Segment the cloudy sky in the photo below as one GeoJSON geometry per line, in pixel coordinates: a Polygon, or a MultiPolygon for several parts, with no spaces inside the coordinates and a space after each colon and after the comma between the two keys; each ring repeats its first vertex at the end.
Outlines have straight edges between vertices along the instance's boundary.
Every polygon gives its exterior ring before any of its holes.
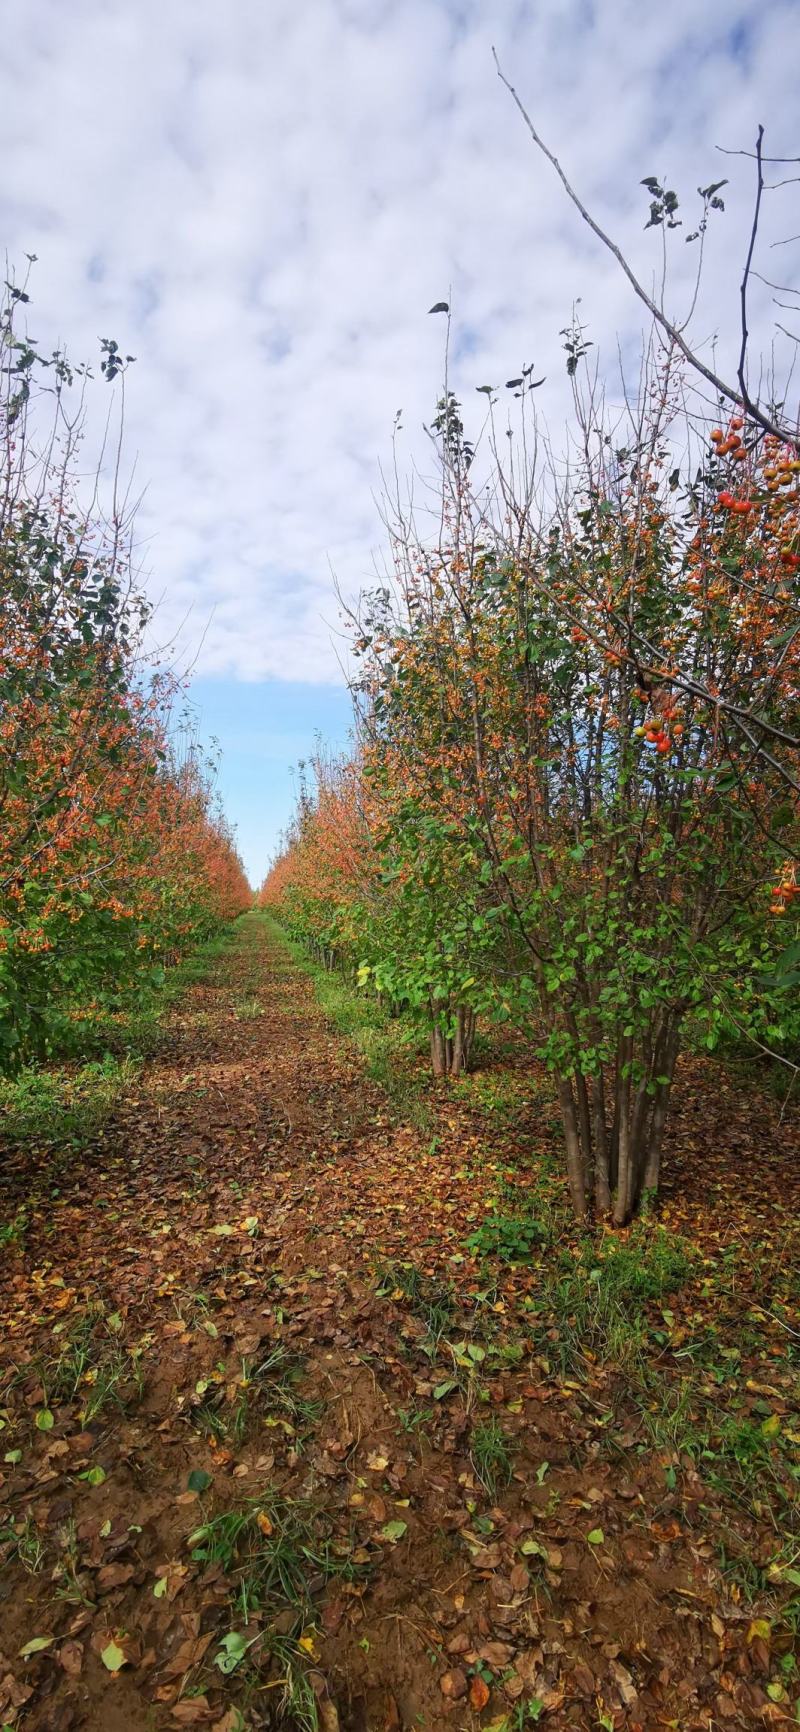
{"type": "MultiPolygon", "coordinates": [[[[568,205],[493,72],[491,44],[583,195],[648,276],[658,263],[640,178],[664,174],[690,205],[697,184],[730,174],[726,214],[716,225],[696,333],[707,343],[718,333],[720,365],[734,352],[736,274],[751,191],[751,163],[718,155],[715,145],[749,146],[762,119],[773,154],[798,154],[793,127],[800,60],[797,0],[672,1],[663,7],[622,0],[207,0],[28,0],[5,31],[0,69],[0,241],[13,267],[36,252],[31,328],[42,341],[65,339],[74,357],[95,354],[99,336],[114,336],[138,357],[128,385],[127,456],[146,491],[138,520],[141,545],[165,640],[179,627],[186,656],[197,656],[196,697],[206,730],[222,740],[224,793],[253,878],[258,879],[290,802],[289,766],[307,751],[315,730],[343,739],[348,711],[337,650],[333,572],[348,593],[369,582],[382,534],[374,500],[396,410],[403,408],[405,461],[419,455],[440,379],[443,328],[426,308],[453,289],[456,387],[479,423],[478,384],[503,380],[531,360],[547,377],[540,403],[556,439],[567,409],[561,330],[577,297],[605,365],[635,348],[641,322],[622,277],[568,205]]],[[[676,305],[688,262],[676,249],[676,305]]]]}

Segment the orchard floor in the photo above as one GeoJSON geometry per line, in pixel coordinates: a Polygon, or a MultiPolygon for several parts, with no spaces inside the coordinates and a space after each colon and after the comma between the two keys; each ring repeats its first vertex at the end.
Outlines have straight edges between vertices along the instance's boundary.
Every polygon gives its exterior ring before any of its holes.
{"type": "Polygon", "coordinates": [[[800,1543],[791,1500],[797,1489],[798,1119],[699,1060],[683,1065],[660,1222],[688,1242],[690,1261],[674,1293],[599,1317],[591,1306],[605,1279],[562,1216],[558,1178],[545,1190],[537,1163],[554,1152],[553,1107],[543,1078],[523,1114],[518,1109],[532,1069],[517,1053],[458,1087],[423,1088],[427,1119],[392,1108],[357,1052],[322,1016],[312,983],[262,917],[247,916],[211,980],[190,990],[130,1096],[90,1147],[65,1159],[54,1149],[0,1154],[0,1225],[26,1210],[27,1226],[0,1251],[0,1726],[40,1732],[152,1732],[180,1726],[321,1728],[323,1732],[436,1732],[436,1728],[731,1728],[795,1723],[800,1543]],[[522,1219],[526,1197],[537,1218],[552,1207],[558,1231],[526,1261],[473,1255],[466,1242],[487,1215],[522,1219]],[[570,1261],[586,1270],[583,1327],[551,1283],[570,1261]]]}

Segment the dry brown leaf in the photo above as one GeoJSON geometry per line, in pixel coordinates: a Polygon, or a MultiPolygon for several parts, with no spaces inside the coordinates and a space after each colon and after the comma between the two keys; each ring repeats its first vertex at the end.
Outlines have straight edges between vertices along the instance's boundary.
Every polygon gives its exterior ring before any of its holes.
{"type": "Polygon", "coordinates": [[[482,1677],[476,1674],[471,1681],[469,1689],[469,1699],[471,1707],[478,1712],[484,1708],[489,1699],[490,1691],[488,1686],[482,1677]]]}
{"type": "Polygon", "coordinates": [[[62,1645],[58,1652],[58,1660],[61,1666],[68,1676],[75,1678],[81,1674],[83,1659],[83,1647],[78,1643],[68,1639],[62,1645]]]}
{"type": "Polygon", "coordinates": [[[461,1669],[457,1668],[444,1673],[440,1679],[440,1690],[447,1700],[460,1700],[467,1694],[467,1679],[465,1674],[461,1669]]]}

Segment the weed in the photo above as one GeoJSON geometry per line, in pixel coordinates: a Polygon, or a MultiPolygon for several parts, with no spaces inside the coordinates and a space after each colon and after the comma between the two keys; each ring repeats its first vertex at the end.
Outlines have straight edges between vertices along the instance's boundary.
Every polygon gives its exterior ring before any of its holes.
{"type": "Polygon", "coordinates": [[[53,1570],[52,1579],[56,1585],[54,1590],[55,1596],[70,1604],[93,1606],[94,1602],[91,1596],[91,1579],[80,1569],[80,1551],[75,1522],[71,1518],[59,1527],[56,1534],[57,1560],[53,1570]]]}
{"type": "Polygon", "coordinates": [[[45,1561],[45,1546],[30,1514],[28,1514],[18,1522],[11,1521],[0,1527],[0,1556],[6,1565],[16,1558],[29,1574],[36,1574],[42,1569],[45,1561]]]}
{"type": "Polygon", "coordinates": [[[140,1397],[143,1389],[143,1374],[139,1353],[122,1347],[110,1322],[100,1313],[88,1311],[74,1327],[58,1354],[45,1357],[36,1363],[48,1404],[74,1401],[80,1396],[82,1403],[80,1417],[87,1426],[111,1404],[123,1409],[133,1397],[140,1397]]]}
{"type": "Polygon", "coordinates": [[[308,1662],[296,1639],[272,1633],[267,1638],[267,1651],[283,1675],[280,1703],[281,1714],[290,1726],[297,1728],[297,1732],[317,1732],[319,1722],[316,1697],[309,1673],[308,1662]]]}
{"type": "MultiPolygon", "coordinates": [[[[211,1518],[188,1537],[193,1561],[217,1565],[231,1578],[231,1619],[248,1627],[255,1616],[280,1615],[280,1631],[267,1627],[254,1644],[237,1643],[232,1650],[242,1658],[249,1645],[250,1663],[277,1669],[286,1710],[294,1715],[294,1723],[316,1732],[316,1711],[307,1673],[307,1661],[298,1640],[315,1619],[314,1598],[333,1575],[353,1579],[357,1573],[349,1543],[335,1539],[329,1520],[305,1501],[291,1502],[271,1493],[263,1501],[253,1500],[211,1518]]],[[[232,1670],[238,1659],[225,1659],[220,1669],[232,1670]]],[[[222,1646],[229,1654],[235,1635],[234,1631],[222,1646]]]]}
{"type": "Polygon", "coordinates": [[[296,1387],[303,1373],[302,1361],[292,1357],[284,1346],[278,1342],[260,1362],[252,1364],[246,1359],[242,1359],[240,1376],[225,1386],[220,1375],[202,1380],[203,1386],[197,1388],[197,1393],[205,1397],[208,1384],[217,1384],[207,1399],[192,1405],[190,1416],[193,1425],[205,1435],[217,1441],[231,1441],[239,1446],[256,1421],[270,1415],[281,1415],[280,1422],[292,1436],[295,1448],[301,1448],[321,1415],[323,1403],[300,1396],[296,1387]]]}
{"type": "Polygon", "coordinates": [[[425,1324],[425,1334],[420,1343],[421,1350],[431,1359],[435,1358],[441,1341],[452,1323],[455,1306],[454,1293],[451,1285],[443,1283],[423,1274],[413,1263],[388,1262],[379,1268],[377,1291],[379,1296],[407,1300],[412,1311],[425,1324]]]}
{"type": "Polygon", "coordinates": [[[500,1489],[508,1484],[511,1478],[512,1464],[508,1441],[497,1417],[492,1417],[475,1425],[472,1431],[470,1447],[470,1457],[477,1476],[489,1496],[494,1499],[500,1489]]]}
{"type": "Polygon", "coordinates": [[[518,1216],[492,1215],[467,1239],[467,1248],[472,1252],[481,1256],[493,1256],[510,1263],[526,1263],[531,1261],[535,1249],[546,1242],[548,1235],[544,1226],[537,1220],[518,1216]]]}
{"type": "Polygon", "coordinates": [[[435,1420],[435,1410],[431,1407],[412,1407],[407,1409],[402,1408],[398,1410],[397,1416],[403,1431],[407,1434],[421,1433],[435,1420]]]}
{"type": "Polygon", "coordinates": [[[760,1600],[767,1590],[768,1582],[766,1572],[734,1542],[721,1540],[718,1546],[718,1564],[721,1576],[729,1590],[733,1589],[737,1598],[748,1605],[760,1600]]]}
{"type": "Polygon", "coordinates": [[[255,1020],[264,1015],[264,1008],[258,998],[254,996],[234,1001],[233,1008],[233,1014],[237,1021],[246,1021],[255,1020]]]}
{"type": "MultiPolygon", "coordinates": [[[[682,1288],[693,1274],[693,1254],[686,1242],[660,1227],[651,1230],[646,1223],[637,1224],[628,1241],[622,1242],[613,1237],[606,1239],[589,1275],[607,1295],[635,1308],[645,1302],[662,1298],[682,1288]]],[[[592,1261],[591,1249],[587,1260],[592,1261]]]]}
{"type": "Polygon", "coordinates": [[[0,1224],[0,1250],[22,1242],[28,1223],[27,1211],[24,1206],[20,1206],[11,1220],[0,1224]]]}
{"type": "Polygon", "coordinates": [[[75,1070],[30,1068],[19,1071],[15,1076],[0,1079],[0,1106],[4,1135],[13,1145],[34,1142],[81,1145],[98,1131],[136,1075],[136,1068],[128,1058],[122,1061],[108,1054],[101,1060],[89,1062],[75,1070]]]}
{"type": "Polygon", "coordinates": [[[587,1352],[597,1360],[617,1365],[636,1383],[641,1382],[648,1344],[646,1308],[649,1303],[679,1289],[694,1272],[693,1254],[684,1241],[658,1227],[639,1223],[624,1242],[608,1236],[600,1241],[584,1239],[577,1254],[564,1250],[552,1268],[543,1271],[539,1291],[530,1309],[539,1320],[538,1347],[556,1360],[562,1374],[585,1369],[587,1352]]]}

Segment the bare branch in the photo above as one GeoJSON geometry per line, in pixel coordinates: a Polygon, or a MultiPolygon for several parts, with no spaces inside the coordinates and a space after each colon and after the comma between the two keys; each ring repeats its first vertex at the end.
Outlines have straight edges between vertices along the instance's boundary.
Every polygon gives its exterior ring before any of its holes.
{"type": "MultiPolygon", "coordinates": [[[[691,367],[711,384],[720,395],[733,405],[740,406],[743,390],[741,383],[733,386],[707,366],[685,340],[681,331],[652,298],[635,274],[622,251],[590,213],[569,181],[559,161],[538,133],[516,90],[502,70],[494,46],[492,52],[498,77],[510,94],[534,143],[551,164],[559,178],[570,200],[590,229],[617,261],[637,296],[657,323],[677,346],[691,367]]],[[[752,420],[766,432],[795,445],[800,444],[797,434],[777,422],[745,394],[745,406],[752,420]]],[[[755,240],[755,231],[763,181],[760,176],[756,215],[743,286],[746,294],[746,281],[755,240]]]]}

